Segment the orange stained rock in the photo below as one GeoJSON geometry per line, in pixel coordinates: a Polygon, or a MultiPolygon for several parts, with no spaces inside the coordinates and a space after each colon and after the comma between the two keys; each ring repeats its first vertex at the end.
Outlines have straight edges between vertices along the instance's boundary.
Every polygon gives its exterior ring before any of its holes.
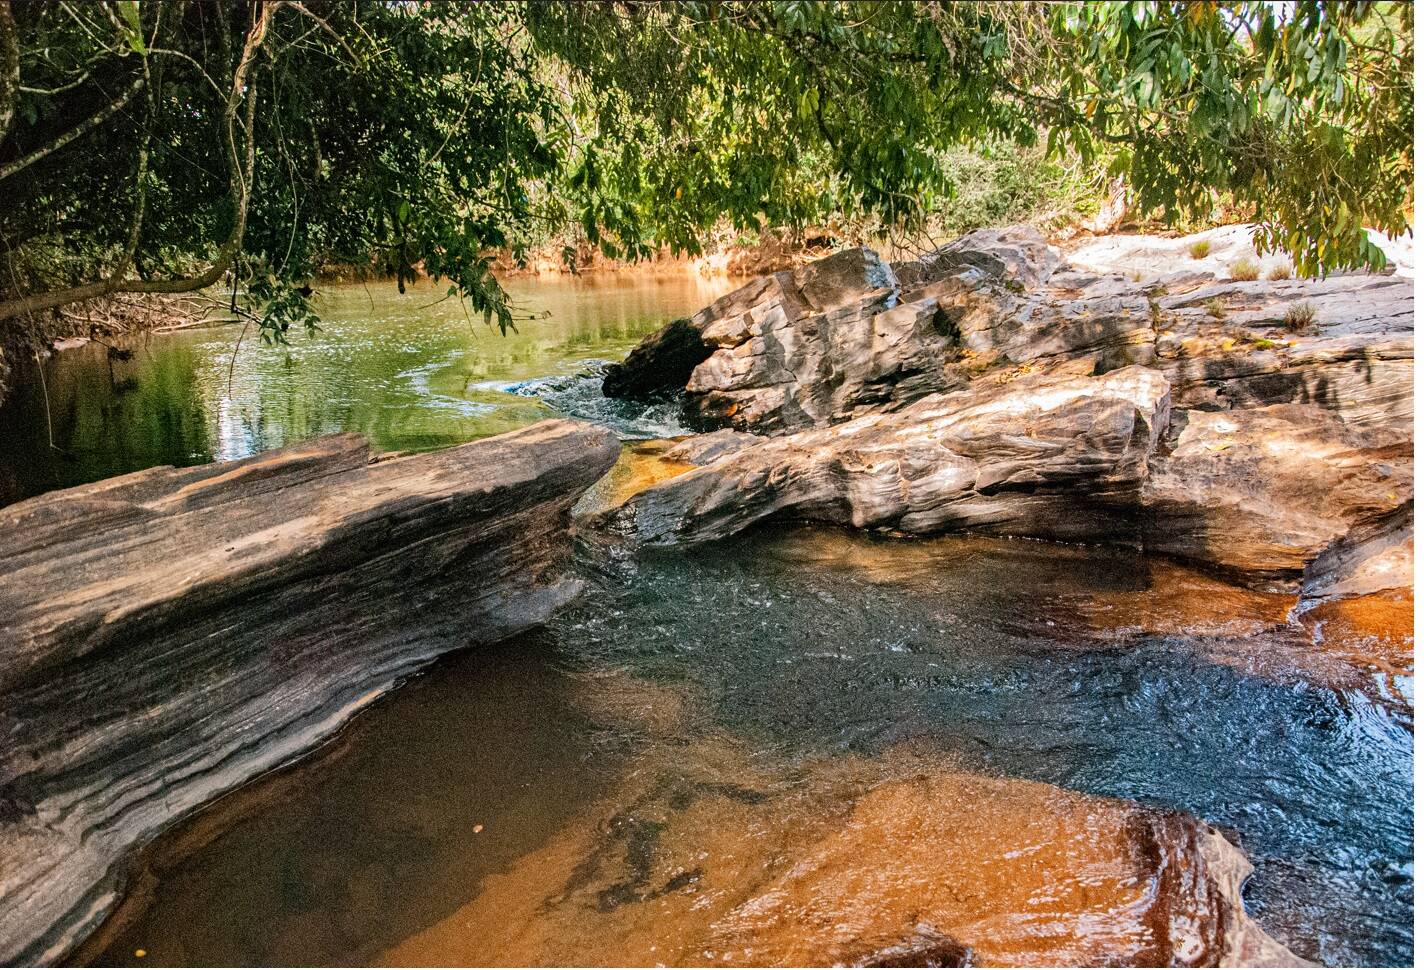
{"type": "Polygon", "coordinates": [[[1321,650],[1358,665],[1374,669],[1389,677],[1413,675],[1414,598],[1412,589],[1395,589],[1321,604],[1300,617],[1321,650]]]}
{"type": "Polygon", "coordinates": [[[968,952],[974,965],[1287,965],[1298,961],[1243,914],[1238,889],[1251,866],[1219,833],[1186,816],[1025,781],[985,777],[937,766],[915,756],[888,759],[896,768],[850,756],[807,762],[803,776],[789,781],[763,772],[737,746],[715,742],[653,754],[632,771],[621,795],[483,885],[478,896],[458,911],[379,957],[379,962],[403,965],[818,965],[881,962],[915,952],[953,959],[968,952]]]}
{"type": "Polygon", "coordinates": [[[582,511],[601,511],[618,507],[631,497],[664,480],[694,469],[695,465],[666,458],[663,454],[676,442],[658,439],[624,444],[618,460],[612,470],[589,490],[581,504],[582,511]]]}
{"type": "Polygon", "coordinates": [[[1146,580],[1140,588],[1129,590],[1107,590],[1068,596],[1059,601],[1059,610],[1069,622],[1074,618],[1094,632],[1119,634],[1134,633],[1212,637],[1219,636],[1253,636],[1284,624],[1297,598],[1291,595],[1247,589],[1170,560],[1145,559],[1146,580]]]}

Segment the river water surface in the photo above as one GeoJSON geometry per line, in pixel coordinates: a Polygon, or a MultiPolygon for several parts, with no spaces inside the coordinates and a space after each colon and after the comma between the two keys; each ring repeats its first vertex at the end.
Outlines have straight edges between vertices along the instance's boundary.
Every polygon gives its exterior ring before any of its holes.
{"type": "MultiPolygon", "coordinates": [[[[1178,566],[1125,551],[955,537],[911,542],[812,528],[779,528],[684,552],[634,551],[590,533],[579,551],[589,595],[546,628],[489,649],[459,651],[358,717],[334,744],[301,764],[258,781],[179,826],[144,855],[126,904],[75,959],[99,964],[602,964],[819,962],[856,956],[848,948],[956,917],[989,943],[977,960],[1155,963],[1164,952],[1141,911],[1144,840],[1184,813],[1219,827],[1257,868],[1244,891],[1249,912],[1299,956],[1335,965],[1412,963],[1412,625],[1404,599],[1373,604],[1372,621],[1288,622],[1289,598],[1244,592],[1178,566]]],[[[397,297],[352,286],[326,294],[324,333],[286,349],[244,346],[234,359],[231,327],[151,337],[126,361],[95,345],[64,353],[47,367],[50,421],[28,393],[0,415],[0,458],[10,498],[150,465],[233,458],[323,432],[359,429],[383,449],[436,448],[562,413],[607,422],[630,441],[679,433],[674,408],[613,406],[598,395],[597,361],[619,358],[644,333],[711,300],[727,285],[677,277],[638,282],[523,284],[516,295],[547,317],[500,339],[431,292],[397,297]]]]}

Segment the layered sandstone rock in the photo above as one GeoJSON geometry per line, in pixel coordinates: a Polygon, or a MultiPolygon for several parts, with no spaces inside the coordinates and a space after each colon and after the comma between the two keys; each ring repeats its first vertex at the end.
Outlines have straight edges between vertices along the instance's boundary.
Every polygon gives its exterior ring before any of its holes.
{"type": "Polygon", "coordinates": [[[1212,565],[1254,581],[1296,580],[1327,550],[1377,536],[1412,505],[1412,442],[1385,431],[1363,432],[1352,429],[1335,413],[1310,405],[1275,405],[1224,412],[1191,411],[1171,453],[1155,460],[1143,500],[1144,525],[1141,537],[1145,548],[1212,565]]]}
{"type": "Polygon", "coordinates": [[[694,418],[700,423],[762,433],[798,430],[846,419],[865,407],[902,403],[946,386],[940,363],[949,340],[935,300],[901,305],[894,273],[873,251],[857,247],[798,269],[764,277],[724,297],[685,322],[678,322],[650,337],[621,364],[609,368],[604,392],[616,396],[632,393],[626,389],[687,389],[694,418]],[[689,328],[702,341],[704,360],[685,350],[689,328]],[[672,355],[660,348],[677,347],[676,367],[672,355]]]}
{"type": "Polygon", "coordinates": [[[570,507],[612,464],[619,448],[611,433],[575,422],[551,421],[515,433],[435,453],[373,463],[364,439],[351,435],[320,439],[242,461],[182,469],[158,468],[38,497],[0,510],[0,902],[0,963],[54,960],[114,905],[127,853],[185,812],[314,747],[365,705],[444,651],[497,640],[541,622],[579,591],[567,568],[572,542],[570,507]]]}
{"type": "MultiPolygon", "coordinates": [[[[789,433],[902,406],[928,394],[961,388],[984,378],[1023,373],[1101,374],[1133,363],[1162,369],[1173,383],[1175,408],[1228,409],[1280,403],[1309,403],[1337,411],[1361,427],[1398,427],[1412,414],[1412,281],[1406,277],[1345,274],[1322,280],[1222,280],[1210,265],[1184,255],[1156,262],[1151,276],[1110,264],[1109,254],[1061,265],[1059,254],[1032,231],[1011,229],[974,232],[916,261],[886,265],[867,248],[852,249],[804,267],[757,280],[645,340],[624,363],[611,368],[604,390],[613,397],[682,389],[696,424],[767,434],[789,433]]],[[[1235,229],[1217,230],[1226,253],[1242,243],[1235,229]]]]}
{"type": "MultiPolygon", "coordinates": [[[[1215,259],[1193,260],[1185,242],[1148,239],[1085,247],[1061,265],[1058,253],[1034,233],[1017,229],[977,231],[914,262],[885,267],[863,248],[750,284],[706,309],[689,323],[711,354],[690,371],[683,387],[701,423],[724,429],[680,444],[678,453],[701,468],[631,499],[620,520],[646,542],[712,539],[773,515],[916,533],[961,529],[1097,541],[1129,541],[1218,567],[1257,584],[1307,580],[1317,596],[1388,588],[1412,561],[1413,281],[1398,275],[1341,274],[1322,280],[1229,280],[1219,261],[1249,243],[1249,234],[1230,227],[1207,234],[1215,259]],[[1114,461],[1095,451],[1116,419],[1114,380],[1142,383],[1145,368],[1160,375],[1147,412],[1173,411],[1165,433],[1155,416],[1137,446],[1160,452],[1148,468],[1139,450],[1131,481],[1098,478],[1114,461]],[[1070,413],[1060,407],[1060,393],[1076,396],[1093,380],[1105,381],[1070,413]],[[985,464],[1013,469],[1003,483],[978,473],[985,464]],[[832,293],[814,305],[798,293],[832,293]],[[1210,431],[1226,421],[1235,437],[1210,431]]],[[[634,357],[653,355],[667,333],[648,340],[634,357]]]]}
{"type": "Polygon", "coordinates": [[[871,415],[832,428],[769,439],[743,447],[705,466],[660,483],[631,498],[616,517],[643,542],[659,544],[719,538],[771,517],[791,517],[913,533],[929,533],[959,529],[1069,539],[1127,537],[1124,511],[1135,506],[1151,455],[1167,424],[1168,385],[1163,376],[1142,368],[1130,368],[1102,377],[980,385],[974,389],[929,397],[895,413],[871,415]]]}

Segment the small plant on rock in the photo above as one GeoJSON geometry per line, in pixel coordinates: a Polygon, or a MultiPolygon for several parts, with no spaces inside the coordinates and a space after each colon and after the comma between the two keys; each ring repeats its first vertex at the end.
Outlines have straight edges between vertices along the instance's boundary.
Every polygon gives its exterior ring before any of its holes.
{"type": "Polygon", "coordinates": [[[1204,307],[1207,313],[1215,319],[1220,320],[1226,317],[1226,306],[1223,300],[1219,297],[1214,297],[1206,301],[1204,307]]]}
{"type": "Polygon", "coordinates": [[[1268,275],[1268,279],[1274,281],[1279,281],[1291,279],[1293,275],[1292,269],[1290,265],[1286,263],[1277,263],[1270,271],[1268,275]]]}
{"type": "Polygon", "coordinates": [[[1232,263],[1229,268],[1230,278],[1235,281],[1253,281],[1258,279],[1260,274],[1260,267],[1256,262],[1245,259],[1241,259],[1232,263]]]}
{"type": "Polygon", "coordinates": [[[1190,245],[1188,250],[1192,258],[1199,260],[1205,258],[1211,251],[1211,241],[1203,239],[1195,242],[1190,245]]]}
{"type": "Polygon", "coordinates": [[[1287,310],[1282,321],[1282,325],[1287,331],[1299,334],[1311,329],[1316,321],[1317,311],[1310,303],[1300,302],[1291,305],[1287,310]]]}

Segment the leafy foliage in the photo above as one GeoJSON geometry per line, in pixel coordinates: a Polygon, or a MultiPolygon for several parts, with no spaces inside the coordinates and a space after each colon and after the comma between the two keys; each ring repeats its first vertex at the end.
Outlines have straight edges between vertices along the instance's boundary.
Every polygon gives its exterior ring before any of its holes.
{"type": "Polygon", "coordinates": [[[391,3],[374,0],[158,0],[0,5],[0,323],[110,292],[188,292],[224,279],[270,342],[314,323],[302,285],[322,262],[375,263],[402,286],[421,272],[444,280],[493,326],[512,327],[515,318],[490,268],[493,248],[524,256],[530,243],[571,222],[609,256],[640,258],[663,246],[694,254],[709,227],[727,221],[739,232],[854,216],[910,237],[933,219],[991,220],[1021,208],[1027,194],[1056,192],[1070,209],[1085,165],[1125,178],[1139,208],[1178,222],[1201,218],[1222,195],[1253,208],[1261,242],[1289,250],[1301,275],[1383,261],[1362,227],[1404,232],[1412,173],[1413,41],[1406,4],[1343,2],[1085,2],[1051,5],[915,0],[613,0],[609,2],[391,3]]]}

